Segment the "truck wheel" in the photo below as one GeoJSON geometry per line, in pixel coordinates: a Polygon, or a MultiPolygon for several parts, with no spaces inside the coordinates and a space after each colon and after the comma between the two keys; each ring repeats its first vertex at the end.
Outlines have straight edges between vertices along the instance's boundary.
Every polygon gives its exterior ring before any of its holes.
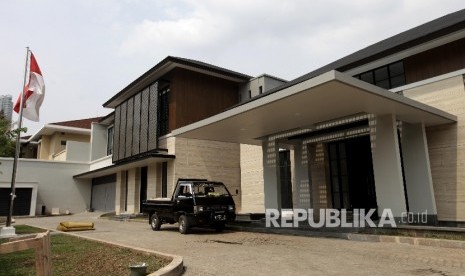
{"type": "Polygon", "coordinates": [[[187,216],[183,215],[182,214],[179,218],[179,232],[182,234],[187,234],[189,230],[190,227],[189,222],[187,216]]]}
{"type": "Polygon", "coordinates": [[[223,231],[225,228],[225,224],[221,223],[217,224],[216,223],[215,228],[214,226],[216,232],[223,232],[223,231]]]}
{"type": "Polygon", "coordinates": [[[160,219],[159,218],[155,212],[151,217],[151,222],[150,224],[153,231],[158,231],[160,228],[162,224],[160,219]]]}

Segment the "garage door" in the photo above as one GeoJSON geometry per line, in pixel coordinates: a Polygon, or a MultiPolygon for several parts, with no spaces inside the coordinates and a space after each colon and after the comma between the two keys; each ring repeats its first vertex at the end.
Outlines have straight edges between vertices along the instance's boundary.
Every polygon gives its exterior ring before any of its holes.
{"type": "Polygon", "coordinates": [[[107,176],[96,178],[92,180],[92,193],[91,206],[95,211],[99,211],[110,212],[115,211],[115,205],[116,183],[116,174],[107,176]]]}
{"type": "MultiPolygon", "coordinates": [[[[15,216],[30,216],[31,201],[32,193],[32,188],[16,188],[16,198],[14,203],[13,214],[15,216]]],[[[8,214],[9,206],[10,188],[0,188],[0,216],[7,216],[8,214]]]]}

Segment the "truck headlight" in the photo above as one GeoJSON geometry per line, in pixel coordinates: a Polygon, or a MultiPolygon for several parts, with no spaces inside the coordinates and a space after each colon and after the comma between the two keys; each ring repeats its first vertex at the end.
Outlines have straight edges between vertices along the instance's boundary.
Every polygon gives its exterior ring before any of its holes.
{"type": "Polygon", "coordinates": [[[234,211],[235,208],[234,205],[228,205],[228,211],[234,211]]]}
{"type": "Polygon", "coordinates": [[[206,211],[208,208],[204,206],[195,206],[194,209],[194,213],[197,213],[206,211]]]}

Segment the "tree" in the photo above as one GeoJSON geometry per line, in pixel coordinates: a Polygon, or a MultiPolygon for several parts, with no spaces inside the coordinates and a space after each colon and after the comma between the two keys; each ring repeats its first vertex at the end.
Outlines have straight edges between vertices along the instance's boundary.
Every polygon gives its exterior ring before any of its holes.
{"type": "Polygon", "coordinates": [[[10,121],[5,118],[0,113],[0,157],[14,157],[15,153],[15,146],[16,144],[14,139],[19,131],[13,130],[12,131],[10,125],[11,125],[10,121]]]}

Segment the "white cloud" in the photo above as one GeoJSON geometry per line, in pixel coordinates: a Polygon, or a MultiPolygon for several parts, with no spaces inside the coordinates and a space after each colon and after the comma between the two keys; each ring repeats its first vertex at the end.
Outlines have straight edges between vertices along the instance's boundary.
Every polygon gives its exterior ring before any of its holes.
{"type": "MultiPolygon", "coordinates": [[[[221,62],[220,66],[229,66],[233,69],[252,74],[259,74],[265,72],[272,72],[286,78],[293,78],[368,45],[407,29],[406,24],[411,27],[457,9],[451,6],[447,9],[438,10],[434,16],[425,11],[432,11],[432,7],[419,2],[414,5],[406,4],[402,1],[391,1],[379,2],[374,5],[372,1],[365,0],[351,1],[248,1],[244,0],[228,1],[209,0],[201,1],[189,0],[180,2],[187,8],[181,13],[171,14],[162,19],[146,18],[134,26],[121,44],[119,54],[134,57],[144,55],[161,59],[169,54],[200,59],[207,62],[221,62]],[[422,11],[421,15],[415,12],[418,8],[422,11]]],[[[439,6],[441,2],[429,3],[439,6]]]]}
{"type": "Polygon", "coordinates": [[[196,59],[252,75],[257,75],[265,72],[288,79],[292,79],[380,40],[438,17],[465,7],[462,0],[431,0],[427,2],[416,0],[369,1],[365,0],[342,1],[272,0],[133,0],[67,1],[45,0],[25,0],[21,1],[5,1],[0,10],[0,62],[0,94],[12,94],[15,99],[21,87],[25,47],[31,46],[41,67],[47,87],[47,93],[41,112],[41,123],[34,125],[27,121],[33,132],[45,123],[103,115],[109,112],[101,107],[103,103],[166,56],[172,55],[196,59]]]}

